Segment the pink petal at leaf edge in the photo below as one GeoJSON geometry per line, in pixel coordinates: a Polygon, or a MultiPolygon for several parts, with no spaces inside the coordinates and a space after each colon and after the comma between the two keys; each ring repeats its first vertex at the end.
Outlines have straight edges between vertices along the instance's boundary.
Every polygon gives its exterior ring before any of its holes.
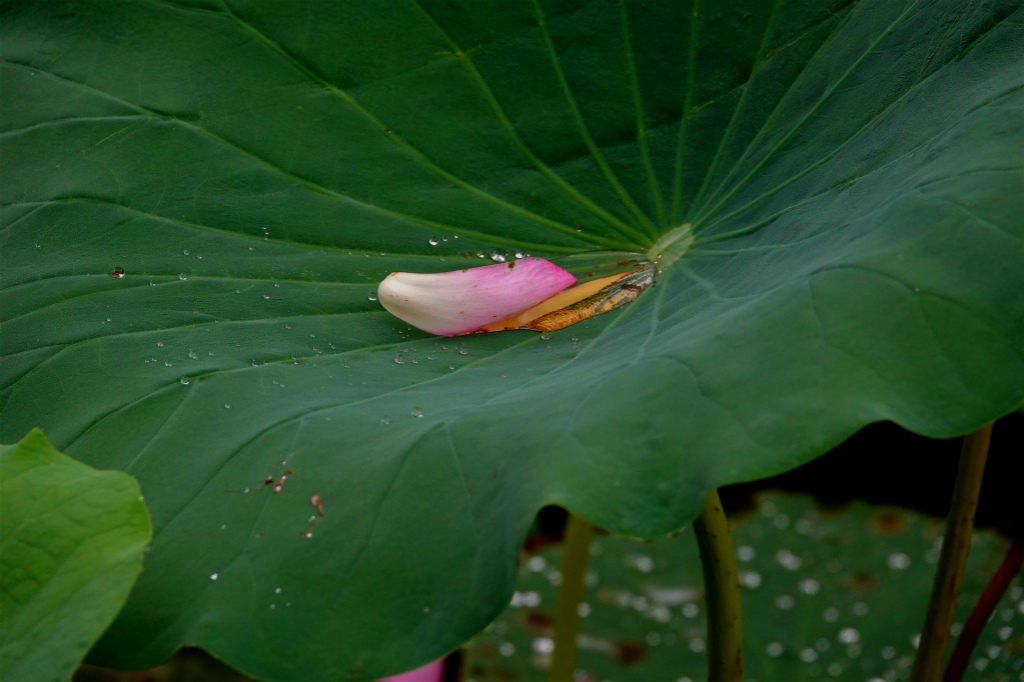
{"type": "Polygon", "coordinates": [[[440,659],[420,668],[395,676],[382,679],[378,682],[441,682],[443,678],[444,668],[444,659],[440,659]]]}

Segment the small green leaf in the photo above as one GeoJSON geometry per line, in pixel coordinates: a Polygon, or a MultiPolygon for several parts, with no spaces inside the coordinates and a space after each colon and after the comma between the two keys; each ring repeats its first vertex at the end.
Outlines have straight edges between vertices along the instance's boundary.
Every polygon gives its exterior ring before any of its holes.
{"type": "Polygon", "coordinates": [[[0,498],[3,510],[0,519],[0,679],[7,681],[67,680],[85,655],[120,610],[141,570],[143,551],[153,532],[137,482],[124,472],[98,471],[55,450],[40,430],[34,430],[16,445],[0,446],[0,498]]]}

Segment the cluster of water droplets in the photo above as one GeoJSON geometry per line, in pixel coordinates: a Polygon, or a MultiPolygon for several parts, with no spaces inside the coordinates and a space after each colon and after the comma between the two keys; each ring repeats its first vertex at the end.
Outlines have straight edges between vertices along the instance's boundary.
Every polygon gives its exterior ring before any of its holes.
{"type": "MultiPolygon", "coordinates": [[[[431,246],[437,246],[450,240],[446,237],[440,237],[440,238],[432,236],[427,239],[427,243],[431,246]]],[[[457,235],[452,235],[452,239],[457,239],[460,237],[457,235]]]]}

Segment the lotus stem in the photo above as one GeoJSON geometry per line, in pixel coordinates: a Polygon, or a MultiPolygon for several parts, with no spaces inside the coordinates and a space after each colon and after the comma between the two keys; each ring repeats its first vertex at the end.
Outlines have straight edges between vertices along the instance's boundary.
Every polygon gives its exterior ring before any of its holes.
{"type": "Polygon", "coordinates": [[[553,636],[554,648],[547,678],[548,682],[572,682],[576,666],[577,644],[581,623],[580,608],[586,589],[585,578],[590,556],[590,546],[594,531],[593,525],[577,515],[570,513],[562,549],[560,565],[561,581],[558,588],[553,619],[553,636]]]}
{"type": "Polygon", "coordinates": [[[717,489],[708,495],[701,513],[695,521],[693,526],[697,538],[705,585],[708,637],[707,646],[708,676],[709,682],[735,682],[743,679],[743,654],[741,598],[737,562],[728,521],[724,513],[717,489]]]}
{"type": "Polygon", "coordinates": [[[943,677],[943,682],[960,682],[963,678],[970,657],[983,630],[1012,581],[1024,565],[1024,537],[1019,537],[1014,539],[1003,561],[986,587],[967,620],[954,648],[943,677]]]}
{"type": "Polygon", "coordinates": [[[964,437],[947,525],[927,612],[911,677],[912,682],[931,682],[940,679],[942,665],[947,648],[968,555],[976,510],[991,436],[992,424],[990,423],[964,437]]]}

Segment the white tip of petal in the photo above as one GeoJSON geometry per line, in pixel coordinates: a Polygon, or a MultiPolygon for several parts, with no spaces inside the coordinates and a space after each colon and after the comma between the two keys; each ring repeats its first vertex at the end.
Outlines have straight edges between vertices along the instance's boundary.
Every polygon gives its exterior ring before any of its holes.
{"type": "Polygon", "coordinates": [[[413,326],[433,334],[451,336],[472,332],[487,324],[506,318],[541,302],[576,282],[576,278],[567,271],[544,259],[533,257],[475,268],[433,274],[391,273],[378,287],[378,299],[386,310],[413,326]]]}

